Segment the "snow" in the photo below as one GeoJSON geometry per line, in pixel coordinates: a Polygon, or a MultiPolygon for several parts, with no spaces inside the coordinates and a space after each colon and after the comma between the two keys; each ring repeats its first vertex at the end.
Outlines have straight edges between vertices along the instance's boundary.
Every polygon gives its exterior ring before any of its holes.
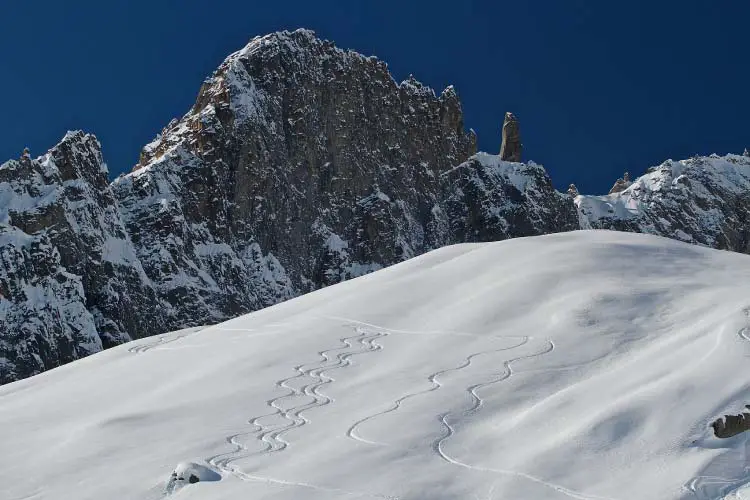
{"type": "Polygon", "coordinates": [[[240,123],[251,119],[261,119],[265,103],[270,98],[262,90],[258,88],[248,73],[240,59],[230,57],[227,62],[228,67],[223,77],[224,82],[230,93],[231,108],[235,117],[240,123]]]}
{"type": "MultiPolygon", "coordinates": [[[[590,228],[591,224],[603,218],[633,219],[641,217],[648,211],[648,203],[657,195],[663,195],[684,189],[683,182],[688,182],[694,195],[699,198],[711,198],[707,186],[737,195],[745,194],[750,187],[750,159],[739,155],[728,154],[724,156],[715,155],[678,161],[668,160],[637,179],[626,189],[622,192],[601,196],[579,195],[575,201],[579,212],[582,228],[590,228]]],[[[706,225],[718,218],[718,214],[708,212],[703,215],[706,225]]],[[[697,206],[696,211],[701,213],[701,207],[697,206]]]]}
{"type": "Polygon", "coordinates": [[[582,231],[492,243],[449,246],[388,268],[218,325],[138,340],[0,388],[0,499],[162,499],[174,471],[196,471],[207,479],[183,485],[166,498],[214,500],[225,499],[519,499],[644,500],[741,498],[748,495],[748,435],[718,441],[707,425],[720,415],[738,413],[750,400],[747,369],[750,292],[750,257],[646,235],[600,231],[582,231]]]}
{"type": "MultiPolygon", "coordinates": [[[[494,155],[482,152],[478,152],[470,159],[476,159],[487,171],[491,175],[497,179],[503,179],[508,182],[520,192],[525,192],[533,182],[533,178],[530,175],[530,171],[534,171],[543,172],[543,167],[532,162],[525,163],[504,161],[500,159],[500,155],[494,155]]],[[[447,175],[451,172],[461,168],[468,168],[471,162],[467,161],[455,167],[450,171],[441,175],[447,175]]]]}

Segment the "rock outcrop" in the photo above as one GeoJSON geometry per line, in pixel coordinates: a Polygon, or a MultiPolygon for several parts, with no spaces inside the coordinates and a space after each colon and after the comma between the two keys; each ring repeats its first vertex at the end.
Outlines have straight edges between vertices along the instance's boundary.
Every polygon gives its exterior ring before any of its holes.
{"type": "Polygon", "coordinates": [[[0,222],[0,385],[33,375],[101,350],[103,346],[96,327],[95,318],[87,308],[81,276],[68,272],[62,264],[60,253],[46,234],[30,235],[16,228],[0,222]]]}
{"type": "Polygon", "coordinates": [[[464,131],[460,101],[452,86],[438,95],[412,77],[396,84],[383,61],[340,49],[303,29],[255,38],[247,47],[229,57],[203,85],[194,108],[181,119],[173,122],[143,151],[135,172],[117,179],[113,185],[128,231],[145,270],[160,296],[176,308],[182,326],[217,321],[279,302],[293,296],[409,258],[435,246],[433,212],[442,173],[466,160],[477,149],[474,133],[464,131]]]}
{"type": "Polygon", "coordinates": [[[607,229],[654,234],[714,248],[750,253],[750,158],[740,155],[729,154],[722,157],[715,155],[678,161],[669,160],[658,166],[651,168],[623,191],[604,196],[580,196],[576,198],[581,229],[607,229]]]}
{"type": "Polygon", "coordinates": [[[522,162],[522,145],[520,135],[520,127],[517,119],[513,113],[507,112],[506,113],[502,129],[502,141],[500,151],[500,159],[504,161],[518,162],[522,162]]]}
{"type": "Polygon", "coordinates": [[[527,163],[505,162],[497,156],[479,153],[468,161],[444,174],[444,204],[445,222],[450,229],[448,236],[442,243],[499,241],[503,239],[575,230],[578,226],[577,215],[571,198],[555,190],[549,177],[543,167],[532,162],[527,163]]]}
{"type": "MultiPolygon", "coordinates": [[[[724,439],[732,437],[746,431],[750,430],[750,413],[744,412],[737,415],[727,415],[714,421],[711,425],[712,428],[716,437],[724,439]]],[[[750,405],[746,405],[746,409],[750,410],[750,405]]]]}
{"type": "Polygon", "coordinates": [[[622,178],[618,178],[613,186],[610,190],[608,194],[612,194],[621,192],[628,188],[631,184],[630,176],[628,172],[625,172],[622,178]]]}
{"type": "Polygon", "coordinates": [[[107,347],[149,334],[165,324],[156,295],[142,268],[123,225],[109,182],[99,143],[92,135],[72,131],[55,147],[38,159],[31,159],[27,149],[19,160],[12,160],[0,165],[0,222],[3,226],[4,242],[0,247],[4,265],[0,272],[0,341],[6,346],[0,349],[0,382],[35,373],[107,347]]]}

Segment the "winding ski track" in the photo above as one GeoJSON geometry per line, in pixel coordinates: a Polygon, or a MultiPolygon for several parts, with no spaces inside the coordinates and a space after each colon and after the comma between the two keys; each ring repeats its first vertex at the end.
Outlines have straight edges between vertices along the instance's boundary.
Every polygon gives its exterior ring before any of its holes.
{"type": "MultiPolygon", "coordinates": [[[[750,325],[747,325],[739,330],[738,333],[739,337],[747,341],[750,341],[750,325]]],[[[746,318],[750,319],[750,308],[746,308],[742,310],[746,318]]]]}
{"type": "Polygon", "coordinates": [[[483,355],[495,353],[514,349],[522,346],[528,343],[529,337],[519,337],[523,340],[515,345],[503,348],[473,353],[465,358],[462,363],[454,367],[438,371],[428,376],[427,380],[433,385],[423,390],[407,394],[395,400],[392,406],[387,409],[368,416],[357,421],[347,430],[347,436],[355,440],[369,444],[376,445],[386,445],[386,443],[380,443],[368,440],[357,434],[356,429],[361,425],[376,418],[392,412],[398,410],[404,402],[412,398],[435,391],[444,386],[438,379],[439,376],[452,372],[459,371],[470,366],[474,358],[483,355]]]}
{"type": "MultiPolygon", "coordinates": [[[[514,476],[525,479],[558,492],[572,498],[579,500],[613,500],[606,497],[585,494],[544,480],[537,477],[520,471],[482,467],[469,464],[461,461],[449,455],[444,449],[445,442],[455,435],[455,429],[450,422],[450,417],[453,412],[448,411],[439,415],[438,418],[445,429],[445,434],[436,440],[433,444],[433,451],[447,463],[467,469],[482,472],[514,476]]],[[[536,358],[552,352],[556,348],[552,339],[545,339],[546,347],[538,352],[513,358],[504,362],[504,372],[490,380],[467,387],[466,391],[473,398],[473,405],[460,413],[465,417],[478,412],[484,404],[484,400],[477,392],[482,389],[509,379],[514,373],[512,364],[518,361],[536,358]]]]}
{"type": "Polygon", "coordinates": [[[342,345],[318,352],[320,360],[312,363],[305,363],[294,367],[295,375],[277,381],[275,385],[287,392],[279,396],[269,399],[265,403],[274,411],[248,419],[248,423],[253,426],[254,430],[228,436],[225,440],[235,448],[231,451],[208,458],[206,462],[225,474],[230,474],[243,480],[302,487],[325,491],[393,500],[393,497],[365,492],[355,492],[341,489],[321,487],[307,483],[270,478],[248,474],[237,467],[233,462],[250,456],[276,453],[284,450],[290,445],[283,436],[290,431],[304,426],[310,422],[303,412],[331,404],[335,400],[319,391],[322,387],[335,381],[327,372],[352,365],[352,356],[383,350],[382,345],[375,342],[379,338],[387,336],[388,332],[369,332],[357,327],[355,335],[344,337],[339,340],[342,345]],[[286,409],[280,404],[283,400],[302,396],[313,398],[309,402],[286,409]],[[253,436],[264,445],[260,451],[252,451],[241,439],[253,436]],[[299,388],[289,385],[293,380],[309,377],[313,380],[299,388]],[[280,417],[286,421],[282,424],[272,425],[263,424],[262,419],[280,417]],[[355,342],[360,345],[362,349],[355,349],[355,342]]]}
{"type": "Polygon", "coordinates": [[[689,492],[698,499],[705,500],[712,500],[737,499],[742,500],[743,497],[738,494],[739,490],[750,484],[750,480],[747,475],[736,478],[726,478],[719,476],[709,476],[696,476],[684,485],[683,489],[689,492]],[[707,486],[713,485],[721,485],[718,495],[707,495],[702,493],[701,489],[707,486]]]}
{"type": "MultiPolygon", "coordinates": [[[[436,416],[447,432],[432,444],[433,451],[444,461],[452,465],[475,471],[518,477],[535,483],[577,500],[614,500],[610,498],[585,494],[519,471],[481,467],[465,463],[449,455],[444,449],[445,442],[455,435],[455,430],[449,420],[452,412],[449,411],[436,416]]],[[[405,395],[396,400],[391,407],[359,420],[352,425],[347,432],[347,436],[354,440],[368,444],[383,446],[388,444],[371,441],[364,438],[356,432],[358,427],[368,421],[388,413],[398,410],[405,400],[437,390],[444,386],[437,378],[447,373],[464,369],[471,365],[471,361],[477,356],[515,349],[527,344],[534,338],[530,336],[523,336],[521,343],[511,347],[474,353],[465,358],[463,362],[454,367],[438,371],[428,376],[428,380],[434,385],[430,388],[405,395]]],[[[473,401],[472,407],[462,412],[465,417],[479,411],[484,404],[484,399],[477,393],[482,389],[509,379],[514,373],[512,364],[525,359],[532,359],[551,353],[555,348],[554,340],[544,339],[546,346],[538,352],[516,357],[503,362],[504,369],[502,373],[485,382],[474,384],[466,388],[473,401]]],[[[329,318],[342,320],[371,327],[385,332],[428,335],[436,333],[447,334],[454,334],[450,332],[418,332],[388,329],[384,327],[345,318],[329,318]]],[[[483,338],[514,338],[512,337],[493,337],[487,336],[483,338]]],[[[461,335],[468,335],[475,336],[475,334],[455,333],[461,335]]]]}

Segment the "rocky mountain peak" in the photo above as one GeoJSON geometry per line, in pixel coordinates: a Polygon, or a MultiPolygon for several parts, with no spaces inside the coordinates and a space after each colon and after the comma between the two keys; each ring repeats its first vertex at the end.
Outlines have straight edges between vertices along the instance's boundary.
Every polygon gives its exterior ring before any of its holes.
{"type": "Polygon", "coordinates": [[[107,179],[108,174],[98,140],[92,135],[78,131],[67,133],[59,143],[38,159],[28,157],[0,164],[0,223],[6,247],[0,249],[4,266],[0,267],[0,286],[9,302],[0,308],[0,366],[3,358],[7,360],[8,371],[0,370],[0,382],[14,379],[19,374],[32,374],[150,332],[154,326],[162,324],[163,311],[153,310],[159,304],[121,221],[119,211],[107,179]],[[15,332],[14,342],[3,345],[4,329],[15,332]],[[40,287],[39,292],[29,293],[34,287],[40,287]]]}
{"type": "Polygon", "coordinates": [[[500,156],[476,153],[476,133],[465,130],[461,102],[452,85],[438,94],[412,76],[398,84],[383,61],[337,47],[306,29],[257,37],[225,60],[200,88],[195,104],[181,118],[171,120],[157,137],[143,148],[136,168],[109,184],[102,149],[95,136],[79,131],[67,133],[60,143],[36,160],[28,154],[0,165],[0,383],[21,378],[137,337],[228,319],[401,261],[447,244],[495,240],[593,227],[651,232],[722,248],[750,250],[750,227],[745,222],[750,192],[750,158],[738,155],[664,163],[631,184],[605,197],[580,196],[572,184],[566,194],[557,192],[542,165],[520,162],[522,148],[518,121],[512,113],[506,113],[500,156]]]}
{"type": "Polygon", "coordinates": [[[710,247],[737,251],[746,253],[750,252],[750,223],[746,216],[750,203],[750,158],[741,155],[730,154],[723,156],[714,155],[677,161],[669,160],[656,167],[649,168],[644,175],[634,180],[628,187],[605,196],[581,196],[576,199],[581,227],[611,229],[656,234],[710,247]]]}

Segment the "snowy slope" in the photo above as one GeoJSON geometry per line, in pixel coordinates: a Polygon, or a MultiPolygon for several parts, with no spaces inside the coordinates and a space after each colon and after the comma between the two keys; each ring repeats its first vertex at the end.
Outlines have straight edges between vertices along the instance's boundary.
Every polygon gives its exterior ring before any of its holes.
{"type": "Polygon", "coordinates": [[[120,346],[25,380],[0,387],[0,499],[162,499],[172,468],[185,461],[204,466],[202,482],[173,490],[176,499],[584,499],[717,499],[748,482],[745,435],[721,442],[711,436],[707,424],[721,414],[738,412],[750,399],[750,385],[746,376],[749,350],[750,257],[646,235],[598,231],[585,231],[483,244],[452,245],[383,270],[211,327],[181,331],[120,346]]]}

